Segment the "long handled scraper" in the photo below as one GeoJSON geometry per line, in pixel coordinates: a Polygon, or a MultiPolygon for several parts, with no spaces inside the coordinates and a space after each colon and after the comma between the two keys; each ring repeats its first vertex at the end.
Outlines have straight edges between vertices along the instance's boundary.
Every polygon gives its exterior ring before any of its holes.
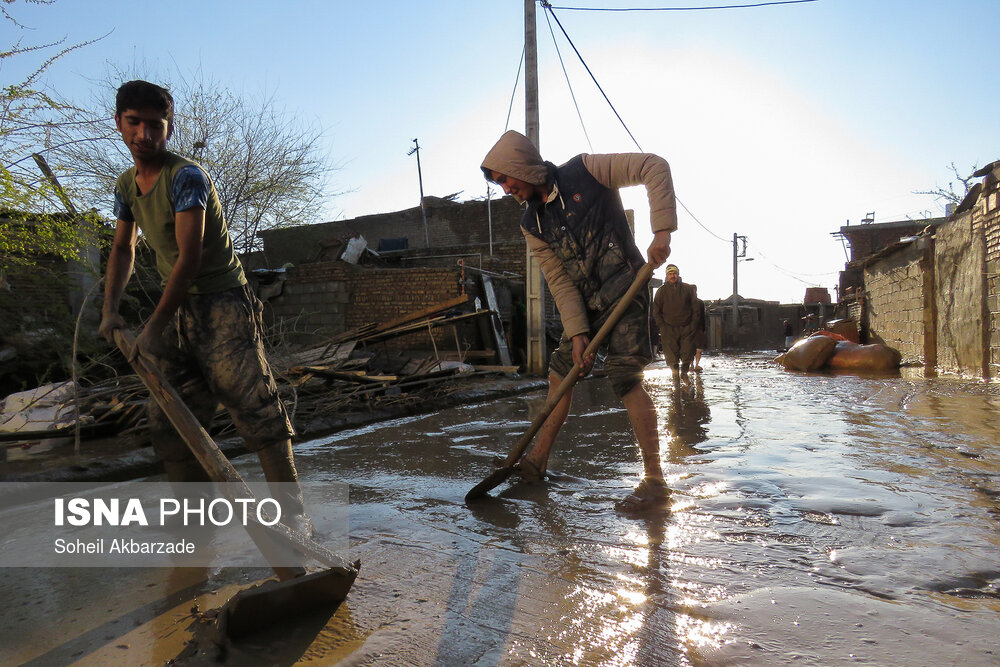
{"type": "MultiPolygon", "coordinates": [[[[553,395],[547,400],[540,413],[536,416],[528,430],[517,442],[501,466],[466,494],[465,501],[471,501],[485,497],[489,491],[503,483],[514,473],[516,464],[521,458],[528,446],[561,399],[578,381],[581,369],[580,364],[575,364],[562,381],[553,395]]],[[[638,272],[632,284],[590,342],[584,353],[585,358],[595,353],[601,344],[621,318],[640,290],[645,287],[652,275],[655,268],[653,264],[647,262],[638,272]]]]}

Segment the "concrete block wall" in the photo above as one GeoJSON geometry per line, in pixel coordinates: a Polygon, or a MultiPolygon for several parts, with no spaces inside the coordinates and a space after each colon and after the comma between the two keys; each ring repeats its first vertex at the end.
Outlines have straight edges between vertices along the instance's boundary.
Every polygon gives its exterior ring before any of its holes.
{"type": "Polygon", "coordinates": [[[924,268],[920,265],[925,252],[915,243],[889,256],[875,261],[865,267],[864,276],[869,332],[900,352],[905,360],[925,361],[925,343],[924,299],[925,281],[924,268]]]}

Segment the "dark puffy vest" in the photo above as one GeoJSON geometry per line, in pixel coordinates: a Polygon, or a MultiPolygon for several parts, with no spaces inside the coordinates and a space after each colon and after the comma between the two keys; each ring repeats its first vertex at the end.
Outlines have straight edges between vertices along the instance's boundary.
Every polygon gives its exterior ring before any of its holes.
{"type": "Polygon", "coordinates": [[[603,187],[586,168],[580,155],[559,167],[547,162],[550,179],[557,184],[560,198],[547,205],[540,202],[530,202],[522,220],[522,226],[530,233],[545,241],[562,263],[564,269],[583,296],[586,306],[592,311],[601,311],[613,305],[631,285],[637,271],[645,262],[634,241],[618,191],[603,187]]]}

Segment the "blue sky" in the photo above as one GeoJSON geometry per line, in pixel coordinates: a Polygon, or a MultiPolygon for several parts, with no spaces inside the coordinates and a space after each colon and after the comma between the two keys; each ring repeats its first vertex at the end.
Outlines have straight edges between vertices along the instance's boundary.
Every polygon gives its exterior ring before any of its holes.
{"type": "MultiPolygon", "coordinates": [[[[644,151],[662,154],[671,164],[678,196],[709,232],[682,210],[671,256],[704,299],[729,296],[732,287],[731,234],[747,235],[751,262],[740,264],[740,293],[751,297],[800,302],[806,285],[833,286],[846,258],[842,245],[829,234],[875,210],[877,222],[942,214],[939,203],[911,192],[949,184],[951,161],[964,171],[1000,158],[1000,124],[994,119],[1000,102],[995,66],[1000,50],[1000,18],[995,0],[820,0],[803,4],[695,12],[581,12],[556,9],[556,14],[644,151]]],[[[330,186],[331,193],[350,190],[328,202],[328,220],[406,208],[419,204],[415,158],[407,155],[415,136],[420,140],[425,194],[443,195],[463,190],[462,199],[486,195],[478,164],[504,128],[523,45],[523,1],[264,2],[60,0],[51,6],[11,5],[7,9],[34,29],[23,36],[27,42],[108,37],[57,62],[46,83],[70,98],[85,100],[111,63],[124,68],[143,62],[155,72],[189,74],[197,68],[234,91],[271,92],[289,112],[324,128],[328,153],[341,167],[330,186]]],[[[636,150],[553,22],[559,45],[589,138],[589,144],[572,102],[542,8],[538,8],[538,29],[542,155],[558,164],[580,152],[615,152],[636,150]]],[[[561,0],[553,6],[652,7],[727,4],[700,0],[561,0]]],[[[636,211],[640,247],[649,243],[647,208],[642,188],[629,188],[622,196],[636,211]]],[[[524,131],[523,85],[519,84],[509,127],[524,131]]],[[[0,25],[5,44],[17,36],[11,25],[0,25]]],[[[9,63],[0,71],[4,84],[17,76],[9,63]]]]}

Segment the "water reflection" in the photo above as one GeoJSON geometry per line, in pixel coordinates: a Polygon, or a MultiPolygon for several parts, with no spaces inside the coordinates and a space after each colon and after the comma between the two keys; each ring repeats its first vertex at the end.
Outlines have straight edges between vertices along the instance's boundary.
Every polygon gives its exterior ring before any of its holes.
{"type": "Polygon", "coordinates": [[[667,454],[668,460],[674,463],[680,463],[685,457],[700,453],[696,446],[708,439],[708,425],[711,421],[711,413],[705,398],[705,391],[701,374],[696,374],[693,380],[688,379],[683,381],[675,378],[670,396],[665,425],[669,446],[667,454]]]}

